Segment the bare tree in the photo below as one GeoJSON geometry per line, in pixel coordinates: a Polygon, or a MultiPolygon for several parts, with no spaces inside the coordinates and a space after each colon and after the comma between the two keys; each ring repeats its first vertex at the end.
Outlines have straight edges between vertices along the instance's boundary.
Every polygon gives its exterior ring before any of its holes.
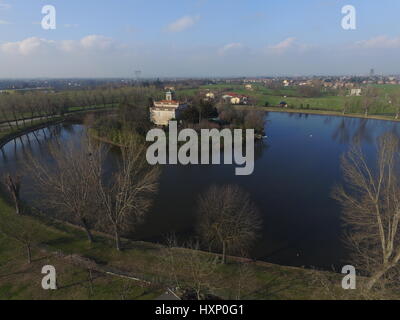
{"type": "Polygon", "coordinates": [[[349,230],[347,237],[348,244],[352,250],[354,262],[358,269],[370,276],[365,287],[368,291],[379,282],[383,283],[384,278],[390,278],[391,274],[399,268],[400,254],[400,213],[399,154],[399,138],[392,133],[387,133],[378,138],[377,162],[375,166],[371,165],[367,160],[359,144],[355,144],[342,160],[342,168],[344,176],[345,186],[335,187],[333,197],[338,200],[343,208],[343,219],[349,230]]]}
{"type": "Polygon", "coordinates": [[[236,274],[237,282],[237,290],[236,294],[234,298],[237,300],[242,300],[247,292],[251,292],[255,288],[258,286],[254,283],[257,282],[256,274],[254,266],[251,262],[239,262],[238,266],[237,267],[237,276],[236,274]]]}
{"type": "Polygon", "coordinates": [[[352,105],[352,99],[350,97],[346,97],[344,101],[343,107],[342,114],[346,114],[350,109],[352,105]]]}
{"type": "Polygon", "coordinates": [[[199,199],[198,211],[199,219],[198,229],[201,237],[205,243],[212,247],[222,250],[222,263],[226,263],[226,256],[228,252],[235,253],[247,250],[257,236],[257,232],[261,226],[261,221],[257,210],[255,206],[251,201],[248,194],[239,187],[234,185],[227,185],[220,187],[214,185],[207,190],[199,199]]]}
{"type": "Polygon", "coordinates": [[[256,133],[263,134],[264,134],[265,128],[265,121],[266,123],[265,117],[265,113],[264,111],[256,110],[250,110],[252,111],[248,111],[245,113],[244,122],[244,127],[247,129],[254,129],[256,133]]]}
{"type": "Polygon", "coordinates": [[[377,88],[373,87],[368,87],[367,89],[366,87],[365,93],[362,100],[365,114],[365,117],[368,117],[369,114],[371,109],[375,103],[377,103],[379,92],[377,88]]]}
{"type": "Polygon", "coordinates": [[[44,205],[50,208],[58,210],[63,213],[73,222],[81,225],[84,229],[90,242],[93,242],[93,237],[91,231],[91,225],[98,207],[96,200],[98,175],[100,175],[101,165],[102,150],[93,146],[87,138],[83,137],[80,146],[70,143],[62,147],[56,143],[50,145],[49,150],[53,163],[49,165],[46,161],[41,161],[31,156],[28,166],[28,169],[36,181],[38,189],[42,194],[40,198],[44,205]]]}
{"type": "Polygon", "coordinates": [[[21,179],[18,175],[16,178],[12,178],[11,175],[7,175],[5,179],[5,183],[8,190],[12,198],[15,205],[15,210],[16,214],[20,214],[20,193],[21,183],[21,179]]]}
{"type": "Polygon", "coordinates": [[[394,91],[389,95],[390,99],[390,104],[394,107],[396,111],[395,118],[396,120],[400,118],[400,91],[394,91]]]}
{"type": "Polygon", "coordinates": [[[40,227],[38,223],[31,218],[24,216],[12,217],[2,216],[0,219],[0,232],[10,238],[15,240],[21,244],[25,248],[26,252],[27,262],[30,264],[32,261],[32,249],[40,240],[41,235],[43,231],[40,227]]]}
{"type": "Polygon", "coordinates": [[[218,264],[215,255],[200,251],[198,243],[190,242],[179,248],[175,238],[170,238],[168,241],[168,247],[166,248],[162,266],[163,272],[167,271],[170,278],[169,285],[172,285],[175,292],[183,299],[192,299],[203,300],[217,289],[218,284],[221,280],[217,272],[217,268],[218,264]]]}
{"type": "Polygon", "coordinates": [[[152,203],[152,196],[158,189],[159,168],[150,166],[145,158],[146,150],[146,146],[133,138],[134,137],[124,138],[126,143],[121,148],[121,153],[122,159],[119,167],[108,184],[103,178],[98,183],[98,194],[102,209],[104,226],[108,228],[114,235],[117,250],[121,250],[121,244],[120,237],[123,232],[134,229],[143,219],[152,203]]]}
{"type": "Polygon", "coordinates": [[[14,128],[12,122],[10,118],[10,98],[7,96],[9,95],[0,95],[0,108],[2,121],[0,122],[6,121],[11,131],[13,131],[14,128]]]}

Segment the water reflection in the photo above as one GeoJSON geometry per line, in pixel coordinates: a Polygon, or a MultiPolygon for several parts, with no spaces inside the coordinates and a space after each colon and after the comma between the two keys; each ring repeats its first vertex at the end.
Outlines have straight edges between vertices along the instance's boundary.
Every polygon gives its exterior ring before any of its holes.
{"type": "MultiPolygon", "coordinates": [[[[366,143],[370,144],[374,142],[375,134],[376,120],[344,117],[339,120],[335,130],[333,131],[332,138],[336,141],[342,144],[357,143],[366,143]]],[[[399,127],[398,123],[394,122],[387,122],[387,130],[398,136],[399,136],[399,127]]],[[[333,117],[332,117],[330,121],[331,122],[333,117]]]]}
{"type": "MultiPolygon", "coordinates": [[[[160,183],[160,190],[153,207],[145,222],[132,237],[136,239],[155,241],[164,241],[164,235],[174,232],[180,237],[193,237],[196,218],[196,203],[198,196],[212,184],[220,184],[233,183],[238,184],[251,194],[252,199],[260,209],[263,217],[263,232],[252,253],[252,257],[276,263],[300,266],[316,266],[329,268],[333,265],[339,266],[346,262],[346,252],[341,239],[340,207],[330,197],[331,187],[341,180],[339,156],[348,149],[349,144],[355,141],[360,141],[372,157],[372,146],[377,136],[388,131],[399,133],[398,123],[387,121],[343,117],[271,112],[267,114],[266,136],[263,142],[256,144],[254,173],[249,176],[234,176],[234,166],[227,165],[191,166],[164,166],[160,183]]],[[[22,166],[28,152],[46,159],[48,142],[56,140],[62,145],[67,141],[79,142],[80,136],[86,129],[81,125],[71,124],[64,124],[41,129],[10,142],[0,152],[0,173],[13,172],[22,166]]],[[[22,195],[27,200],[32,197],[23,186],[22,195]]],[[[108,159],[108,167],[111,171],[116,157],[108,159]]]]}

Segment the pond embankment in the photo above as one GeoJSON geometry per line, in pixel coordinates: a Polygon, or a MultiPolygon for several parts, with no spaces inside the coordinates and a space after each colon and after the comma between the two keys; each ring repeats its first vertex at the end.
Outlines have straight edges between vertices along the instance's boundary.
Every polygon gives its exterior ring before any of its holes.
{"type": "Polygon", "coordinates": [[[279,107],[273,107],[251,106],[236,106],[237,109],[242,110],[258,110],[267,112],[294,113],[309,114],[318,115],[337,116],[351,118],[369,119],[374,120],[380,120],[400,122],[400,118],[396,119],[397,118],[384,115],[370,115],[366,116],[363,114],[351,114],[334,111],[319,110],[311,109],[295,109],[279,107]]]}

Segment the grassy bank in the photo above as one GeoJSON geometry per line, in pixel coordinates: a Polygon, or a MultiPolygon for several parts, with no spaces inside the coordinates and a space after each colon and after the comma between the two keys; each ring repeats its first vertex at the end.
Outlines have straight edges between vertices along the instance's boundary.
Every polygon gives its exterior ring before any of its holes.
{"type": "MultiPolygon", "coordinates": [[[[156,244],[124,240],[125,251],[119,252],[113,248],[113,240],[99,232],[95,234],[96,243],[92,244],[88,243],[85,233],[77,227],[43,218],[20,217],[15,215],[12,208],[4,200],[0,200],[0,224],[21,219],[28,219],[29,224],[39,231],[34,241],[33,260],[32,264],[27,263],[25,247],[13,239],[4,235],[0,236],[0,299],[120,299],[122,293],[128,285],[131,289],[130,299],[153,299],[163,292],[163,283],[169,283],[170,275],[166,264],[167,248],[156,244]],[[46,264],[55,265],[57,272],[59,289],[54,291],[42,290],[40,284],[42,277],[40,270],[46,264]],[[95,273],[95,280],[90,284],[88,268],[76,265],[69,260],[70,255],[78,256],[96,263],[97,268],[105,271],[95,273]],[[134,281],[128,281],[118,277],[107,275],[106,270],[116,270],[120,273],[152,282],[154,286],[147,286],[134,281]]],[[[318,296],[314,295],[322,289],[312,283],[315,271],[257,262],[251,264],[251,274],[246,277],[246,284],[242,284],[241,297],[247,299],[311,299],[318,296]]],[[[231,257],[228,265],[219,265],[212,280],[216,287],[215,292],[225,298],[236,298],[239,283],[241,262],[231,257]]],[[[180,277],[188,284],[191,280],[190,271],[182,264],[180,277]]],[[[185,257],[188,249],[173,248],[175,255],[185,257]]]]}
{"type": "Polygon", "coordinates": [[[105,112],[114,108],[106,108],[100,107],[93,109],[88,109],[76,111],[72,113],[61,116],[56,116],[52,118],[48,119],[32,120],[27,120],[26,126],[21,124],[12,128],[8,127],[4,127],[4,129],[0,131],[0,148],[6,143],[11,140],[21,135],[35,130],[40,129],[49,125],[62,122],[71,119],[75,117],[82,117],[80,116],[90,113],[105,112]]]}
{"type": "Polygon", "coordinates": [[[67,260],[48,253],[36,250],[34,254],[34,259],[32,263],[28,264],[24,255],[23,248],[19,247],[18,243],[4,236],[0,236],[0,300],[50,300],[54,299],[61,300],[69,299],[73,300],[110,299],[132,299],[136,300],[145,299],[153,299],[160,295],[162,291],[149,288],[134,281],[97,272],[69,263],[67,260]],[[57,290],[43,290],[40,285],[42,280],[41,268],[45,265],[51,265],[55,267],[57,272],[57,290]]]}
{"type": "Polygon", "coordinates": [[[57,117],[50,120],[36,120],[29,123],[29,125],[23,126],[19,126],[19,128],[13,128],[15,129],[8,128],[5,130],[0,131],[0,148],[4,146],[7,142],[16,138],[23,134],[36,130],[40,129],[49,125],[59,123],[65,120],[65,117],[57,117]]]}
{"type": "MultiPolygon", "coordinates": [[[[92,105],[80,107],[71,107],[66,109],[63,116],[76,113],[82,113],[89,112],[94,110],[103,109],[111,109],[117,107],[111,104],[105,104],[107,105],[102,105],[100,106],[96,105],[92,105]]],[[[4,114],[0,115],[0,125],[7,125],[8,122],[15,122],[16,120],[22,122],[31,122],[31,118],[32,114],[27,112],[28,113],[21,114],[14,119],[14,115],[12,114],[8,114],[7,117],[8,121],[4,118],[4,114]]],[[[44,119],[47,116],[43,116],[44,119]]]]}
{"type": "Polygon", "coordinates": [[[37,232],[33,241],[32,263],[28,264],[25,246],[12,237],[0,233],[0,299],[120,299],[124,297],[128,299],[152,299],[162,294],[160,288],[152,288],[141,283],[124,278],[109,275],[103,272],[91,271],[84,265],[80,265],[66,256],[60,256],[60,249],[64,248],[66,252],[83,253],[88,249],[87,244],[79,236],[75,239],[76,233],[68,230],[62,230],[33,218],[16,216],[12,209],[4,200],[0,200],[0,224],[19,222],[29,223],[37,232]],[[57,290],[43,290],[41,286],[42,275],[41,270],[44,265],[53,265],[57,272],[57,290]]]}

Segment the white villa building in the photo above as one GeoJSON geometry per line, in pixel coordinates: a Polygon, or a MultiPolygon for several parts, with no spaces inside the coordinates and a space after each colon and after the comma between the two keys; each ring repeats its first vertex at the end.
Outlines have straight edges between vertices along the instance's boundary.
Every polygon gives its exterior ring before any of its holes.
{"type": "Polygon", "coordinates": [[[212,92],[207,92],[205,95],[206,99],[210,100],[214,100],[215,98],[215,94],[212,92]]]}
{"type": "Polygon", "coordinates": [[[187,107],[187,104],[173,99],[173,91],[166,91],[166,100],[154,101],[153,105],[150,109],[150,119],[154,124],[159,125],[168,125],[168,121],[178,118],[179,113],[185,108],[187,107]]]}
{"type": "Polygon", "coordinates": [[[362,92],[362,89],[358,88],[359,89],[351,89],[350,94],[350,96],[361,96],[362,92]]]}
{"type": "Polygon", "coordinates": [[[243,105],[248,104],[248,96],[238,94],[234,93],[228,93],[224,95],[223,94],[222,98],[224,101],[229,103],[233,105],[239,105],[239,104],[243,105]]]}

